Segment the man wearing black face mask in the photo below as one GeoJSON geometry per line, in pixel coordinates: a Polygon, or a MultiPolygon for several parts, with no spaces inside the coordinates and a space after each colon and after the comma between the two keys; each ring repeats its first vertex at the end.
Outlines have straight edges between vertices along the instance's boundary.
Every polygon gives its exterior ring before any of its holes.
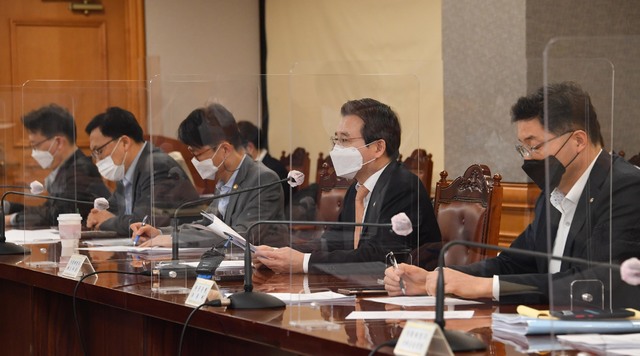
{"type": "MultiPolygon", "coordinates": [[[[605,152],[599,124],[589,96],[575,83],[552,84],[518,100],[512,108],[512,121],[516,124],[519,143],[515,148],[525,161],[522,168],[543,191],[536,202],[535,219],[510,247],[608,263],[620,263],[626,258],[640,254],[640,171],[619,157],[605,152]],[[544,122],[545,114],[548,121],[546,128],[544,122]]],[[[505,251],[496,257],[466,266],[457,266],[445,269],[445,292],[468,298],[488,298],[507,303],[546,303],[550,301],[549,274],[553,282],[553,298],[556,303],[568,305],[571,282],[575,280],[599,279],[605,287],[614,289],[613,300],[614,306],[634,307],[640,303],[636,293],[624,293],[623,289],[629,287],[620,281],[619,274],[578,264],[525,256],[505,251]]],[[[416,293],[436,294],[437,272],[427,272],[417,267],[401,265],[397,272],[386,270],[385,285],[390,294],[398,294],[399,276],[403,278],[407,290],[416,293]]]]}

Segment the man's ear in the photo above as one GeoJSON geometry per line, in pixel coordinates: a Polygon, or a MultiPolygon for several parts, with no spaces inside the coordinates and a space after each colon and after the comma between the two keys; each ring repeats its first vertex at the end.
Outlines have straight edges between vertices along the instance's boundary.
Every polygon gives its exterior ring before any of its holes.
{"type": "Polygon", "coordinates": [[[125,151],[128,151],[130,149],[133,142],[133,141],[129,136],[123,135],[120,140],[123,147],[125,151]]]}
{"type": "Polygon", "coordinates": [[[376,157],[380,157],[386,153],[386,141],[382,139],[380,139],[374,143],[376,157]]]}
{"type": "Polygon", "coordinates": [[[579,151],[582,151],[587,146],[589,142],[589,138],[586,132],[582,130],[577,130],[574,135],[576,144],[579,151]]]}

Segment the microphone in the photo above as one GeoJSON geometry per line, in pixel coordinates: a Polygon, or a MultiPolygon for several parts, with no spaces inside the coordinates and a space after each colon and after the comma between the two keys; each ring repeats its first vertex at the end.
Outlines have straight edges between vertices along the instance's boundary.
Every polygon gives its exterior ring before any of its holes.
{"type": "Polygon", "coordinates": [[[291,170],[286,178],[262,185],[241,189],[224,194],[216,195],[207,195],[197,199],[183,203],[175,209],[172,221],[173,238],[172,239],[172,261],[179,261],[179,239],[178,218],[178,214],[181,209],[187,207],[209,202],[234,195],[261,189],[286,182],[292,187],[300,185],[304,180],[304,175],[301,171],[291,170]]]}
{"type": "Polygon", "coordinates": [[[465,332],[454,330],[445,330],[444,309],[444,276],[443,269],[445,265],[445,254],[448,249],[456,245],[462,245],[470,247],[481,248],[530,256],[569,262],[589,265],[595,267],[603,267],[609,269],[620,270],[620,266],[618,265],[586,260],[573,257],[561,256],[557,256],[547,253],[540,252],[508,247],[504,247],[462,240],[451,241],[444,245],[440,251],[438,262],[438,271],[435,312],[435,318],[434,322],[440,326],[453,352],[485,350],[487,345],[475,337],[465,332]]]}
{"type": "Polygon", "coordinates": [[[15,244],[7,242],[5,232],[6,228],[5,223],[5,211],[4,207],[5,203],[5,198],[9,195],[18,195],[26,197],[40,198],[48,200],[69,202],[79,204],[85,204],[92,205],[99,210],[103,210],[107,209],[109,205],[107,200],[104,198],[98,198],[93,201],[84,201],[65,198],[39,195],[45,190],[43,186],[39,181],[35,181],[30,184],[31,193],[27,193],[14,191],[8,191],[3,194],[0,202],[0,255],[15,254],[22,254],[29,253],[29,250],[15,244]]]}
{"type": "Polygon", "coordinates": [[[405,213],[399,213],[391,218],[391,223],[368,223],[317,221],[292,221],[270,220],[258,221],[252,224],[247,230],[247,243],[244,250],[244,291],[235,293],[229,296],[230,302],[229,309],[263,309],[284,307],[286,304],[279,299],[268,294],[253,291],[252,273],[251,252],[248,238],[252,229],[257,226],[268,224],[272,225],[276,224],[285,225],[301,225],[324,226],[329,225],[347,227],[354,227],[358,226],[391,228],[397,234],[403,236],[407,236],[413,231],[411,221],[405,213]]]}

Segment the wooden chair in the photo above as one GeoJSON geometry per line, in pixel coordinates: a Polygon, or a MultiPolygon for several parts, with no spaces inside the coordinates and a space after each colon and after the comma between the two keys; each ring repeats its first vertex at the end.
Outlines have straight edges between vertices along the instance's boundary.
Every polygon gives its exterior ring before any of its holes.
{"type": "Polygon", "coordinates": [[[320,153],[318,165],[319,167],[317,176],[318,192],[316,202],[316,221],[337,221],[343,202],[347,190],[354,181],[336,176],[330,155],[325,158],[320,153]]]}
{"type": "Polygon", "coordinates": [[[640,153],[629,158],[628,162],[636,166],[640,167],[640,153]]]}
{"type": "Polygon", "coordinates": [[[425,188],[429,197],[431,196],[432,177],[433,171],[433,167],[432,154],[427,154],[426,150],[422,149],[415,149],[411,154],[403,163],[406,168],[419,177],[425,188]]]}
{"type": "Polygon", "coordinates": [[[299,186],[299,189],[303,189],[309,186],[310,161],[309,154],[304,148],[298,147],[293,152],[291,155],[287,155],[283,150],[280,158],[280,162],[285,166],[288,171],[293,170],[297,170],[305,174],[305,179],[303,183],[299,186]]]}
{"type": "MultiPolygon", "coordinates": [[[[202,179],[198,172],[192,164],[184,162],[191,159],[192,155],[185,144],[176,139],[164,136],[156,135],[152,136],[144,134],[144,141],[150,141],[155,146],[159,148],[164,152],[170,155],[175,155],[175,152],[179,152],[183,159],[184,165],[180,164],[185,171],[190,178],[199,194],[209,194],[215,192],[215,183],[216,182],[202,179]]],[[[179,164],[181,163],[177,160],[176,160],[179,164]]]]}
{"type": "MultiPolygon", "coordinates": [[[[462,240],[494,245],[498,245],[503,189],[500,183],[502,178],[500,174],[491,175],[490,169],[486,165],[474,164],[468,168],[463,175],[448,183],[447,178],[448,174],[445,170],[440,173],[440,179],[436,185],[434,208],[438,223],[441,231],[443,244],[456,240],[462,240]]],[[[495,252],[483,249],[477,249],[459,245],[449,249],[445,257],[445,265],[463,265],[472,263],[491,256],[495,256],[495,252]]]]}

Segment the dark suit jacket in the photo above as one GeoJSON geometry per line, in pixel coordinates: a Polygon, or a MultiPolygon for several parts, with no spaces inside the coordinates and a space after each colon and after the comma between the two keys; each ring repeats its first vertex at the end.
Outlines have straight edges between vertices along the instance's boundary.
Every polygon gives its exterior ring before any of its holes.
{"type": "MultiPolygon", "coordinates": [[[[96,167],[91,160],[78,149],[66,161],[62,163],[55,178],[51,184],[46,187],[49,196],[92,202],[98,197],[107,197],[111,194],[105,185],[96,167]]],[[[86,225],[87,215],[94,206],[90,204],[79,204],[68,202],[45,200],[44,204],[37,206],[27,206],[17,214],[17,221],[19,225],[38,226],[57,226],[57,216],[62,213],[80,213],[83,218],[83,225],[86,225]]]]}
{"type": "Polygon", "coordinates": [[[149,215],[151,224],[155,226],[168,225],[173,214],[174,209],[184,202],[197,199],[199,196],[195,189],[178,163],[158,148],[148,143],[143,149],[136,166],[129,169],[134,169],[132,195],[132,215],[125,214],[126,206],[124,194],[124,186],[122,181],[117,182],[115,191],[109,199],[109,211],[117,216],[103,222],[100,227],[101,230],[115,231],[120,235],[129,236],[129,227],[131,223],[141,221],[145,215],[149,215]]]}
{"type": "MultiPolygon", "coordinates": [[[[627,258],[640,255],[640,171],[619,157],[603,152],[597,158],[584,190],[581,194],[565,245],[564,255],[592,261],[608,262],[610,246],[612,263],[620,263],[627,258]]],[[[511,303],[545,303],[549,301],[548,259],[525,256],[505,251],[497,257],[466,266],[454,266],[458,270],[474,275],[486,277],[500,276],[500,302],[511,303]]],[[[572,281],[595,278],[604,282],[608,296],[610,282],[614,289],[614,307],[627,307],[640,305],[640,295],[637,288],[622,283],[617,271],[612,272],[613,277],[610,281],[608,270],[590,267],[586,264],[562,262],[560,272],[553,274],[553,294],[556,304],[569,305],[569,289],[572,281]]],[[[554,232],[550,243],[547,238],[546,195],[543,191],[537,201],[535,208],[535,219],[513,243],[510,247],[549,253],[547,246],[553,246],[554,232]]],[[[549,205],[553,215],[560,215],[553,206],[549,205]]]]}
{"type": "MultiPolygon", "coordinates": [[[[280,179],[284,179],[288,177],[288,172],[285,166],[278,160],[274,158],[267,153],[261,162],[268,168],[276,173],[280,179]]],[[[290,199],[290,187],[287,182],[283,182],[282,184],[284,196],[284,204],[285,208],[289,203],[290,199]]]]}
{"type": "MultiPolygon", "coordinates": [[[[354,240],[354,227],[339,228],[334,226],[329,228],[322,236],[326,243],[326,249],[312,252],[309,262],[309,271],[314,272],[322,271],[317,268],[319,264],[330,264],[352,262],[385,262],[385,257],[391,250],[395,253],[406,253],[425,243],[432,243],[441,241],[441,236],[432,205],[424,187],[416,176],[407,170],[394,160],[384,169],[371,193],[363,223],[389,223],[394,215],[402,212],[406,213],[414,225],[414,231],[408,236],[398,236],[387,228],[363,227],[357,250],[353,248],[354,240]]],[[[356,191],[354,183],[347,191],[338,221],[345,222],[355,222],[355,199],[356,191]]]]}
{"type": "MultiPolygon", "coordinates": [[[[240,234],[246,237],[248,230],[254,222],[265,220],[284,220],[283,193],[280,183],[268,187],[230,196],[223,221],[240,234]]],[[[260,162],[254,162],[249,156],[245,156],[234,182],[232,191],[256,187],[278,181],[277,175],[260,162]]],[[[254,244],[264,244],[277,247],[287,246],[288,236],[286,232],[286,225],[261,225],[255,227],[250,233],[250,241],[254,244]]],[[[195,229],[187,224],[180,227],[180,241],[192,246],[208,247],[219,246],[225,242],[226,238],[220,237],[211,232],[195,229]]],[[[214,200],[207,210],[215,215],[219,215],[217,209],[218,201],[214,200]]],[[[204,225],[209,225],[211,221],[198,221],[197,223],[204,225]]],[[[163,233],[169,233],[169,230],[163,229],[163,233]]]]}

